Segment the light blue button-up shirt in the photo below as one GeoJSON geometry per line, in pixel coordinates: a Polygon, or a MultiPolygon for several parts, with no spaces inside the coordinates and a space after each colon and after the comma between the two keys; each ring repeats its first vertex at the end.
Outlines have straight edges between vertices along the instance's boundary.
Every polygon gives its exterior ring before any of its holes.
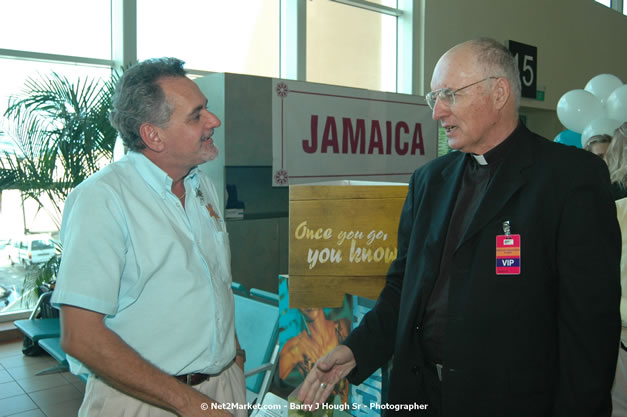
{"type": "MultiPolygon", "coordinates": [[[[68,304],[105,314],[105,324],[143,357],[165,372],[174,375],[198,372],[213,374],[222,370],[235,356],[233,295],[231,288],[230,253],[228,237],[218,203],[217,193],[211,181],[195,167],[185,179],[185,209],[171,191],[172,179],[141,153],[131,152],[117,162],[109,165],[80,184],[68,197],[65,206],[60,237],[63,245],[62,261],[52,301],[53,305],[68,304]],[[217,218],[210,214],[209,205],[217,214],[217,218]]],[[[74,374],[84,373],[89,371],[72,357],[69,363],[74,374]]]]}

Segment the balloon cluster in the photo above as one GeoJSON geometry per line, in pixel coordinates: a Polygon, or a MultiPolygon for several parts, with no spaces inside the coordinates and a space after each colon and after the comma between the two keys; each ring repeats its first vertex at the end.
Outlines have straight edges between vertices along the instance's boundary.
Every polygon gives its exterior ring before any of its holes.
{"type": "Polygon", "coordinates": [[[602,134],[613,134],[615,129],[627,120],[627,86],[616,76],[609,74],[599,74],[591,79],[586,85],[584,89],[577,89],[566,92],[559,100],[557,106],[557,114],[560,121],[567,129],[561,132],[556,136],[555,141],[561,143],[582,148],[591,136],[602,134]]]}

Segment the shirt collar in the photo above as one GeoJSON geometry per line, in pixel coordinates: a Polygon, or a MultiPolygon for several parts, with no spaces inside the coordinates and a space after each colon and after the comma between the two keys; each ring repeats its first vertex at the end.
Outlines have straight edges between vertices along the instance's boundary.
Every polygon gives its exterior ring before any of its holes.
{"type": "MultiPolygon", "coordinates": [[[[166,194],[171,192],[173,180],[169,175],[143,154],[141,152],[129,151],[125,157],[133,164],[140,175],[147,183],[152,188],[163,198],[165,198],[166,194]]],[[[185,183],[192,181],[192,186],[196,187],[198,183],[197,173],[199,168],[194,167],[185,178],[185,183]]]]}

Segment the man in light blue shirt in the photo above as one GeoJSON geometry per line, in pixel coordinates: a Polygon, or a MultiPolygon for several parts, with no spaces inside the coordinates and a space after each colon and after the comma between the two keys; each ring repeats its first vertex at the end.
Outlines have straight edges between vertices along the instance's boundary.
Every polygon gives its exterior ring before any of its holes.
{"type": "MultiPolygon", "coordinates": [[[[130,151],[123,159],[106,167],[85,181],[72,192],[66,202],[61,233],[64,252],[52,303],[61,310],[63,348],[70,356],[72,372],[90,374],[79,416],[112,415],[155,416],[191,416],[230,415],[225,409],[236,403],[245,404],[244,355],[238,344],[234,329],[234,309],[231,282],[229,244],[216,190],[211,181],[196,166],[215,158],[219,153],[212,140],[213,130],[221,125],[219,119],[206,108],[207,100],[195,83],[186,77],[182,61],[171,58],[143,61],[124,72],[114,96],[111,120],[130,151]]],[[[247,415],[245,409],[233,410],[234,415],[247,415]]]]}

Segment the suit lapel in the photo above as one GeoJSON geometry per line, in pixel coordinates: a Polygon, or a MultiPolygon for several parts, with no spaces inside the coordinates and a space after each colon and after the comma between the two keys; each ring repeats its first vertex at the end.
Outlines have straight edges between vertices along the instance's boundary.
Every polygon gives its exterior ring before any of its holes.
{"type": "Polygon", "coordinates": [[[441,171],[439,177],[426,200],[434,205],[431,209],[432,216],[428,219],[424,220],[429,222],[430,236],[426,237],[430,240],[437,240],[443,242],[446,235],[452,212],[455,203],[462,178],[466,160],[465,154],[458,152],[459,156],[456,160],[441,171]],[[430,193],[436,193],[436,195],[430,193]]]}
{"type": "MultiPolygon", "coordinates": [[[[428,186],[427,190],[422,196],[422,201],[415,201],[414,203],[421,206],[416,221],[420,222],[416,229],[426,231],[422,238],[424,244],[420,244],[420,253],[414,253],[410,258],[419,261],[424,272],[422,280],[408,280],[408,284],[413,286],[409,293],[414,294],[413,298],[418,305],[424,305],[438,276],[443,248],[451,215],[456,199],[466,160],[465,154],[457,151],[455,157],[434,178],[428,186]],[[419,294],[425,299],[420,300],[419,294]]],[[[418,268],[416,265],[409,268],[418,268]]],[[[417,247],[412,249],[416,251],[417,247]]]]}
{"type": "Polygon", "coordinates": [[[399,316],[400,330],[414,329],[412,323],[421,320],[428,298],[431,293],[439,272],[443,247],[451,214],[456,198],[466,160],[464,152],[455,152],[444,168],[434,175],[431,181],[423,185],[427,190],[423,193],[416,194],[414,198],[414,205],[419,208],[414,221],[418,223],[413,229],[427,232],[421,236],[421,245],[408,248],[409,254],[407,268],[412,271],[422,270],[421,279],[405,279],[403,292],[406,296],[406,301],[401,306],[401,311],[399,316]]]}
{"type": "Polygon", "coordinates": [[[531,166],[534,162],[532,148],[532,142],[525,137],[518,137],[516,143],[508,153],[495,174],[466,232],[460,241],[458,248],[460,247],[477,233],[485,228],[486,224],[490,222],[501,210],[512,197],[527,181],[524,171],[526,167],[531,166]]]}

